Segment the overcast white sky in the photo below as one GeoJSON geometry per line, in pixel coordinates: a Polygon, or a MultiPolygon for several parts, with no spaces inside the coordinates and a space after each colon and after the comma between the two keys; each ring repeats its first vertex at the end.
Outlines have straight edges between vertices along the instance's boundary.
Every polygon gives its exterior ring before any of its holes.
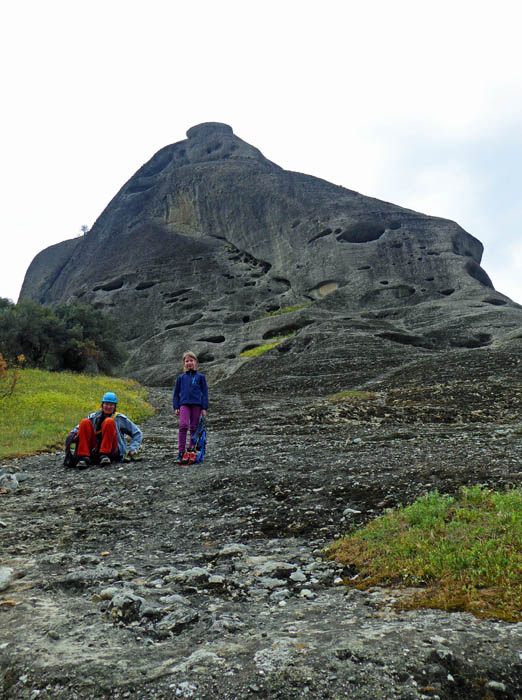
{"type": "Polygon", "coordinates": [[[522,304],[522,100],[520,24],[515,1],[325,0],[207,0],[190,2],[174,0],[20,0],[6,4],[0,13],[1,117],[0,297],[17,299],[26,270],[34,256],[47,246],[78,235],[82,225],[91,226],[120,187],[161,147],[184,139],[187,128],[207,120],[230,123],[236,135],[260,149],[266,157],[285,168],[310,174],[363,193],[429,214],[453,219],[484,244],[483,266],[497,289],[522,304]]]}

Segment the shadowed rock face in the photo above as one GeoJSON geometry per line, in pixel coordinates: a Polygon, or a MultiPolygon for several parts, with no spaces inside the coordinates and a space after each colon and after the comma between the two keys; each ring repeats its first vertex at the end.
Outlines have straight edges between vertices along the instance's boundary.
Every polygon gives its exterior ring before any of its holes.
{"type": "Polygon", "coordinates": [[[437,352],[519,342],[522,325],[522,308],[495,290],[481,264],[482,244],[452,221],[428,216],[362,195],[311,176],[285,171],[265,158],[260,151],[239,139],[226,124],[206,123],[190,128],[186,140],[163,148],[122,187],[86,236],[50,247],[37,255],[27,272],[20,297],[48,304],[79,299],[124,320],[124,338],[131,353],[127,372],[147,383],[168,384],[179,371],[181,353],[189,347],[199,355],[205,370],[214,380],[227,377],[257,387],[261,375],[269,391],[276,391],[284,377],[285,389],[315,390],[318,376],[328,389],[375,379],[385,371],[437,352]],[[239,353],[285,334],[290,338],[257,360],[241,360],[239,353]],[[298,305],[295,311],[270,316],[266,315],[298,305]]]}

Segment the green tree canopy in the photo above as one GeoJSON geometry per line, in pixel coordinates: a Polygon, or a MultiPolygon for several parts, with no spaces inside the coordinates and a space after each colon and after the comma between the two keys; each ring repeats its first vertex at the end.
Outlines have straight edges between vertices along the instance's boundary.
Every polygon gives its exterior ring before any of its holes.
{"type": "Polygon", "coordinates": [[[45,369],[81,371],[92,370],[110,374],[113,369],[124,361],[126,355],[119,341],[119,330],[117,322],[92,307],[75,302],[70,304],[62,304],[52,308],[42,306],[33,302],[24,301],[14,304],[9,299],[0,299],[0,352],[9,361],[13,363],[18,356],[23,354],[27,366],[45,369]]]}

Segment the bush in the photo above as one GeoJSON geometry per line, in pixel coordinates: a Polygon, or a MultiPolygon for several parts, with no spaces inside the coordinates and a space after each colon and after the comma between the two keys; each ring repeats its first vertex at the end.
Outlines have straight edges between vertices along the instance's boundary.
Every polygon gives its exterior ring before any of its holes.
{"type": "Polygon", "coordinates": [[[19,356],[15,365],[11,367],[8,366],[1,353],[0,354],[0,400],[10,397],[14,392],[15,387],[18,380],[20,367],[24,361],[23,355],[19,356]]]}

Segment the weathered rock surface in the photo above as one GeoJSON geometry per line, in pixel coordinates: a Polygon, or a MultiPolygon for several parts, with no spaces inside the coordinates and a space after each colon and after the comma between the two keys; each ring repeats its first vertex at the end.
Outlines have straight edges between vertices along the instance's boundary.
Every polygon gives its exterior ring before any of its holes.
{"type": "Polygon", "coordinates": [[[175,428],[168,389],[153,389],[152,398],[161,411],[144,426],[144,462],[79,471],[62,469],[62,454],[46,454],[2,463],[0,473],[20,476],[18,489],[0,493],[0,571],[6,572],[0,599],[0,699],[5,700],[99,700],[103,699],[166,700],[174,697],[207,700],[287,699],[418,700],[435,697],[444,700],[518,700],[522,693],[522,624],[477,619],[463,612],[401,611],[400,601],[409,591],[378,588],[365,592],[345,589],[340,580],[353,574],[324,558],[324,549],[336,536],[400,503],[408,503],[429,489],[452,494],[462,485],[478,484],[499,488],[522,483],[522,444],[520,358],[490,347],[460,351],[460,370],[426,360],[412,365],[408,373],[394,374],[368,385],[372,390],[361,401],[334,403],[323,394],[312,400],[298,391],[271,396],[245,388],[231,393],[212,386],[207,460],[197,468],[173,466],[175,428]]]}
{"type": "MultiPolygon", "coordinates": [[[[77,299],[125,319],[124,339],[131,354],[126,371],[151,384],[170,384],[176,374],[179,357],[187,347],[197,351],[211,379],[230,375],[244,364],[239,353],[277,336],[295,334],[271,353],[276,357],[291,349],[292,375],[311,376],[320,361],[328,355],[332,383],[337,381],[359,356],[367,366],[402,366],[438,351],[508,343],[522,334],[522,308],[495,290],[481,264],[482,244],[452,221],[428,216],[354,192],[308,175],[285,171],[233,134],[226,124],[208,123],[189,128],[186,140],[163,148],[123,186],[86,236],[49,247],[35,258],[26,275],[20,299],[32,299],[46,304],[77,299]],[[266,317],[271,312],[305,304],[291,313],[266,317]]],[[[276,385],[287,379],[289,363],[279,362],[270,364],[276,385]]],[[[259,375],[260,370],[251,363],[244,370],[259,375]]]]}

